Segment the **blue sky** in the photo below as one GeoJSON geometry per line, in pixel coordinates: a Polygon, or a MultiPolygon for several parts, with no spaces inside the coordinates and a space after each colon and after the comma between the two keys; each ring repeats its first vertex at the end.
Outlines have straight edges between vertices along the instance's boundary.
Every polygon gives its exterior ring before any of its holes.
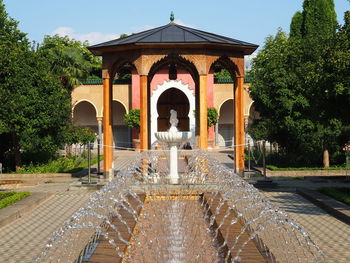
{"type": "MultiPolygon", "coordinates": [[[[265,37],[275,33],[279,27],[288,32],[291,18],[296,11],[301,9],[303,0],[215,0],[210,1],[204,0],[174,0],[170,1],[164,0],[139,0],[129,1],[107,0],[61,0],[57,1],[51,0],[4,0],[8,14],[20,23],[19,28],[28,35],[31,40],[41,42],[44,36],[56,33],[69,36],[79,40],[89,40],[91,44],[94,44],[116,38],[122,33],[134,33],[169,23],[170,12],[173,11],[175,15],[175,22],[200,29],[260,45],[263,45],[265,37]]],[[[346,10],[350,10],[350,4],[348,0],[335,0],[335,4],[339,22],[343,22],[343,14],[346,10]]]]}

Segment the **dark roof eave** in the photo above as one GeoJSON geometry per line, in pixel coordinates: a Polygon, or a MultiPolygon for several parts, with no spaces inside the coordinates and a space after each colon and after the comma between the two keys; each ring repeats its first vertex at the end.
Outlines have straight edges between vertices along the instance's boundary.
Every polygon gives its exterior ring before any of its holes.
{"type": "Polygon", "coordinates": [[[93,54],[97,56],[101,56],[105,53],[109,53],[114,51],[123,50],[132,50],[146,48],[152,48],[156,47],[161,48],[166,48],[170,46],[177,46],[186,47],[190,48],[192,45],[192,48],[197,48],[198,46],[207,47],[224,47],[238,51],[243,51],[244,55],[250,55],[260,46],[256,45],[237,45],[231,44],[216,43],[214,42],[210,43],[202,42],[184,43],[174,42],[164,43],[159,43],[134,43],[130,44],[130,43],[122,45],[113,45],[109,46],[97,47],[93,46],[87,47],[93,54]]]}

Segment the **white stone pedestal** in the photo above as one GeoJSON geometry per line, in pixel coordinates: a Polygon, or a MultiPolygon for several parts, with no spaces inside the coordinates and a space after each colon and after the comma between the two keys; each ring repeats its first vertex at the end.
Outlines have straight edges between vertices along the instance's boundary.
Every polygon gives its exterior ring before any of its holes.
{"type": "Polygon", "coordinates": [[[171,184],[178,184],[179,179],[178,168],[177,144],[175,143],[170,143],[169,146],[170,146],[169,167],[170,172],[169,175],[169,179],[171,184]]]}

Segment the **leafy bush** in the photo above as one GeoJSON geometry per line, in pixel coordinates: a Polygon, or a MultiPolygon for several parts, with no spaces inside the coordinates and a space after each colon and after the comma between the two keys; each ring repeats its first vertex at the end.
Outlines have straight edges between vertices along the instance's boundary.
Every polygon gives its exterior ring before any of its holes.
{"type": "Polygon", "coordinates": [[[216,109],[214,108],[208,108],[207,115],[208,128],[209,128],[213,125],[215,125],[218,121],[218,113],[216,109]]]}
{"type": "Polygon", "coordinates": [[[92,130],[91,128],[85,127],[80,127],[74,124],[70,124],[67,129],[65,136],[65,142],[69,145],[80,143],[85,145],[96,140],[96,136],[92,130]]]}
{"type": "Polygon", "coordinates": [[[128,126],[132,128],[136,128],[138,131],[140,128],[140,109],[133,109],[129,111],[130,112],[124,115],[124,120],[128,126]]]}
{"type": "MultiPolygon", "coordinates": [[[[47,163],[38,165],[34,165],[32,164],[24,166],[17,171],[16,173],[22,173],[20,174],[27,173],[73,173],[81,170],[87,167],[88,166],[88,162],[87,158],[85,158],[78,156],[74,156],[70,157],[61,157],[55,160],[53,160],[47,163]]],[[[91,159],[91,165],[97,163],[97,157],[95,157],[91,159]]],[[[100,156],[100,160],[103,160],[103,156],[100,156]]]]}
{"type": "Polygon", "coordinates": [[[4,208],[11,205],[20,200],[26,197],[30,196],[31,193],[29,192],[1,192],[0,195],[0,209],[4,208]]]}

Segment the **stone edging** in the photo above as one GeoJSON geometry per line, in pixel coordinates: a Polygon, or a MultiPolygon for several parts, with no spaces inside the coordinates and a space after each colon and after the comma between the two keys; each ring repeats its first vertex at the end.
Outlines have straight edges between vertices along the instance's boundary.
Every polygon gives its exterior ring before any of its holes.
{"type": "Polygon", "coordinates": [[[0,227],[2,227],[12,222],[17,219],[22,217],[25,213],[27,213],[31,211],[40,204],[50,198],[53,194],[47,193],[33,192],[30,196],[23,199],[8,207],[6,207],[0,210],[0,227]]]}
{"type": "MultiPolygon", "coordinates": [[[[266,170],[266,175],[271,177],[276,176],[296,177],[315,176],[350,176],[350,171],[344,170],[301,170],[281,171],[274,171],[267,169],[266,170]]],[[[261,173],[263,172],[263,168],[261,167],[254,167],[253,169],[260,172],[261,173]]]]}
{"type": "Polygon", "coordinates": [[[69,178],[73,176],[75,174],[67,173],[49,173],[45,174],[2,174],[0,175],[0,179],[10,179],[17,178],[15,179],[37,178],[49,178],[58,177],[69,178]]]}
{"type": "Polygon", "coordinates": [[[345,223],[349,225],[350,225],[350,207],[347,205],[334,199],[327,196],[319,192],[313,190],[301,188],[297,188],[296,193],[302,196],[319,207],[327,212],[331,215],[345,223]]]}

